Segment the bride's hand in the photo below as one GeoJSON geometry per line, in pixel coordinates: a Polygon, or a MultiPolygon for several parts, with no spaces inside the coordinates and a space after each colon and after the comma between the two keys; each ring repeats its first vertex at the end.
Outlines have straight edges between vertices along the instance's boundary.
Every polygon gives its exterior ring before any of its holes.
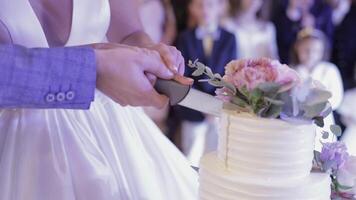
{"type": "Polygon", "coordinates": [[[166,67],[161,58],[160,54],[155,51],[123,45],[111,44],[98,44],[93,46],[97,60],[97,88],[118,103],[124,106],[128,105],[135,106],[152,106],[160,108],[164,107],[168,103],[168,99],[166,96],[158,94],[153,87],[151,80],[147,74],[151,74],[155,77],[166,79],[170,79],[174,78],[174,74],[166,67]]]}
{"type": "Polygon", "coordinates": [[[185,63],[184,59],[180,51],[175,47],[166,45],[162,43],[158,43],[160,44],[155,44],[147,46],[145,48],[156,51],[159,53],[162,59],[166,65],[174,74],[174,80],[186,85],[191,85],[193,82],[193,80],[187,77],[184,77],[185,63]]]}

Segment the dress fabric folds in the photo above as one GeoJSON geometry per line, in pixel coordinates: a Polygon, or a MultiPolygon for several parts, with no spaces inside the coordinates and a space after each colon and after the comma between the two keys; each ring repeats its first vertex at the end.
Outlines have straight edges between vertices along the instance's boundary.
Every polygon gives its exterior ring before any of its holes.
{"type": "MultiPolygon", "coordinates": [[[[167,139],[150,119],[146,116],[141,108],[123,107],[117,104],[100,92],[96,91],[95,100],[92,104],[90,110],[40,109],[0,109],[0,200],[135,200],[193,200],[197,198],[198,181],[196,172],[190,167],[189,163],[176,147],[167,139]]],[[[104,41],[110,21],[110,6],[108,0],[89,0],[85,1],[73,0],[73,18],[71,32],[66,46],[73,46],[104,41]]],[[[0,1],[0,19],[7,27],[14,43],[30,47],[49,47],[48,43],[41,25],[28,1],[24,0],[0,1]]]]}

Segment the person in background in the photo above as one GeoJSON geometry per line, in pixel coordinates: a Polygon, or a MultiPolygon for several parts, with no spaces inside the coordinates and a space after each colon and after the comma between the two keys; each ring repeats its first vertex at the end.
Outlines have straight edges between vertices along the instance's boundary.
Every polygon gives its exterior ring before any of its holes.
{"type": "MultiPolygon", "coordinates": [[[[292,65],[299,73],[302,79],[305,80],[310,77],[318,81],[324,85],[332,94],[332,96],[329,101],[330,101],[333,110],[336,110],[340,105],[342,101],[343,95],[343,86],[341,77],[340,73],[338,69],[335,65],[331,63],[326,61],[328,53],[328,43],[324,34],[320,31],[310,28],[306,28],[308,29],[304,29],[298,33],[297,39],[293,49],[292,56],[292,65]]],[[[330,132],[330,125],[335,124],[333,114],[331,114],[325,118],[325,127],[323,130],[330,132]]],[[[321,150],[321,145],[320,140],[327,141],[332,141],[336,139],[335,137],[330,137],[326,140],[321,139],[321,134],[317,134],[317,139],[315,145],[316,150],[321,150]]]]}
{"type": "Polygon", "coordinates": [[[356,111],[355,113],[356,107],[356,88],[349,90],[345,92],[345,95],[342,103],[340,107],[337,111],[341,115],[341,119],[346,128],[341,138],[341,142],[342,140],[346,145],[349,153],[352,155],[356,156],[356,111]]]}
{"type": "Polygon", "coordinates": [[[282,63],[289,63],[289,53],[296,39],[298,32],[304,28],[308,27],[312,27],[322,31],[327,36],[329,45],[332,45],[332,42],[334,27],[332,20],[332,8],[323,0],[284,0],[279,3],[278,7],[275,11],[274,15],[273,20],[275,24],[277,32],[277,41],[280,59],[282,63]]]}
{"type": "Polygon", "coordinates": [[[264,4],[262,0],[229,0],[231,17],[223,21],[223,26],[228,30],[235,34],[236,38],[237,45],[238,51],[238,58],[251,58],[266,57],[276,59],[278,58],[277,46],[276,41],[276,34],[274,25],[270,22],[264,20],[257,15],[261,11],[263,4],[264,4]]]}
{"type": "Polygon", "coordinates": [[[171,4],[173,8],[175,14],[176,20],[177,24],[176,22],[178,33],[179,33],[187,29],[188,25],[188,4],[189,0],[171,0],[171,4]]]}
{"type": "Polygon", "coordinates": [[[177,33],[175,16],[171,5],[170,0],[140,0],[140,6],[139,10],[140,14],[140,19],[142,23],[145,32],[151,37],[154,42],[160,42],[171,45],[176,38],[177,33]]]}
{"type": "MultiPolygon", "coordinates": [[[[195,28],[187,30],[180,35],[177,42],[177,47],[181,52],[186,61],[198,59],[203,63],[210,67],[216,73],[224,74],[224,67],[227,63],[236,58],[236,44],[234,35],[228,32],[219,26],[219,20],[221,12],[220,0],[190,0],[189,7],[190,14],[194,17],[198,24],[195,28]]],[[[181,107],[177,107],[177,112],[182,122],[182,150],[194,166],[198,166],[201,155],[205,152],[216,149],[217,135],[217,123],[215,118],[211,116],[207,116],[199,112],[181,107]]],[[[207,93],[215,95],[215,88],[206,83],[199,83],[196,78],[193,87],[207,93]]],[[[186,69],[186,75],[191,77],[192,71],[188,66],[186,69]]]]}
{"type": "Polygon", "coordinates": [[[326,0],[326,1],[330,6],[333,10],[332,15],[333,22],[335,26],[339,25],[342,21],[346,14],[349,12],[351,4],[351,0],[326,0]]]}
{"type": "MultiPolygon", "coordinates": [[[[354,38],[356,34],[356,0],[352,0],[349,11],[345,16],[340,24],[336,28],[334,38],[334,46],[332,54],[332,62],[338,66],[340,71],[343,78],[344,89],[347,91],[356,87],[356,41],[354,38]]],[[[335,118],[338,124],[343,128],[346,126],[350,126],[348,124],[344,124],[344,120],[336,113],[335,118]]]]}
{"type": "Polygon", "coordinates": [[[336,28],[334,38],[334,46],[332,56],[332,62],[338,66],[340,71],[343,78],[345,90],[351,89],[356,87],[356,41],[355,37],[356,33],[356,0],[353,0],[350,9],[348,13],[338,27],[336,28]]]}
{"type": "MultiPolygon", "coordinates": [[[[172,45],[175,39],[177,34],[175,17],[174,14],[173,9],[170,3],[170,0],[139,0],[140,5],[139,9],[140,19],[142,23],[144,31],[151,37],[154,42],[158,43],[160,42],[165,44],[172,45]]],[[[164,108],[159,109],[152,107],[144,107],[145,113],[159,126],[163,133],[167,134],[167,130],[166,121],[168,114],[169,108],[167,104],[164,108]]]]}

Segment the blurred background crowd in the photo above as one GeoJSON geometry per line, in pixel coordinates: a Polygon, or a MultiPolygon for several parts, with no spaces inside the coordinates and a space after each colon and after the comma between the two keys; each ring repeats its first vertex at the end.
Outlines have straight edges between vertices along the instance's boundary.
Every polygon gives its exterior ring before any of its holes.
{"type": "MultiPolygon", "coordinates": [[[[334,112],[333,116],[329,116],[330,123],[335,122],[343,127],[344,133],[341,139],[348,137],[350,152],[356,152],[356,127],[356,61],[356,0],[140,0],[140,14],[145,31],[156,41],[176,46],[181,52],[186,61],[198,59],[210,67],[216,72],[223,75],[225,66],[231,59],[266,57],[276,59],[296,69],[302,77],[310,76],[324,84],[333,94],[331,101],[334,112]],[[354,140],[355,145],[349,143],[354,140]]],[[[151,108],[145,108],[147,113],[163,131],[183,152],[196,167],[203,152],[214,150],[217,144],[218,124],[217,119],[192,110],[176,106],[158,110],[151,108]]],[[[207,84],[195,82],[194,87],[205,92],[214,95],[214,89],[207,84]]],[[[187,67],[185,75],[190,76],[191,72],[187,67]]]]}

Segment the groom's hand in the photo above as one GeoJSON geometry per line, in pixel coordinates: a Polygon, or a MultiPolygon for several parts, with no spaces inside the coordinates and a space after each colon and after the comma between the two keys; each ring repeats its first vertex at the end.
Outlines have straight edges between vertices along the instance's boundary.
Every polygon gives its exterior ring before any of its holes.
{"type": "Polygon", "coordinates": [[[174,73],[166,67],[161,58],[160,54],[155,51],[123,45],[109,44],[100,44],[98,45],[93,45],[97,59],[97,88],[118,103],[124,106],[128,105],[133,106],[152,106],[160,108],[164,106],[168,103],[168,99],[166,96],[158,94],[153,87],[148,74],[151,74],[157,77],[165,79],[170,79],[174,78],[174,73]]]}

